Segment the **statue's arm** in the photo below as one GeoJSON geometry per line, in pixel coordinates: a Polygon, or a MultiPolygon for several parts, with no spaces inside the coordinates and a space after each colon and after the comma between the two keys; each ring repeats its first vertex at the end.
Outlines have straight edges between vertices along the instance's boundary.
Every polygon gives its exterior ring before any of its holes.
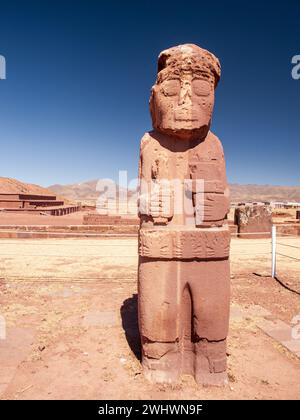
{"type": "Polygon", "coordinates": [[[150,193],[151,171],[151,165],[149,165],[149,159],[147,156],[146,149],[150,142],[150,137],[148,133],[146,133],[141,140],[140,150],[139,167],[139,182],[138,205],[138,214],[141,219],[144,216],[150,216],[150,193]]]}
{"type": "Polygon", "coordinates": [[[151,138],[150,134],[146,133],[141,141],[139,165],[139,187],[138,210],[139,217],[142,219],[150,219],[155,224],[167,224],[170,219],[173,215],[172,208],[172,198],[173,196],[170,191],[171,189],[169,185],[166,186],[164,178],[160,180],[161,170],[164,166],[159,164],[157,157],[154,151],[155,148],[151,146],[154,140],[151,138]],[[158,171],[157,165],[160,166],[158,171]]]}
{"type": "Polygon", "coordinates": [[[227,180],[225,159],[222,145],[219,139],[214,135],[214,146],[217,151],[217,160],[218,170],[217,172],[219,175],[208,180],[204,178],[204,194],[198,198],[198,203],[195,204],[196,210],[196,225],[200,226],[202,222],[219,225],[223,223],[230,209],[230,195],[227,180]]]}
{"type": "Polygon", "coordinates": [[[220,157],[221,173],[222,180],[221,181],[224,186],[224,193],[223,191],[224,198],[223,202],[224,210],[224,219],[225,219],[230,210],[230,192],[227,179],[226,168],[226,164],[224,152],[223,147],[220,141],[219,139],[219,141],[221,159],[220,157]]]}

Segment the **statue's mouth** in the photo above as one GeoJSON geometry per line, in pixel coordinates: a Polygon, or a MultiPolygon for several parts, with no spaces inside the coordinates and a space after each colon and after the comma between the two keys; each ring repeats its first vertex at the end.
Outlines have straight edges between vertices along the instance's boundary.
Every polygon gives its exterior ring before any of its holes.
{"type": "Polygon", "coordinates": [[[198,120],[197,115],[195,115],[195,112],[192,112],[185,109],[179,109],[175,111],[175,116],[174,114],[175,121],[188,122],[194,122],[198,120]]]}
{"type": "Polygon", "coordinates": [[[175,117],[175,121],[184,122],[196,122],[198,119],[197,118],[193,118],[189,116],[181,115],[177,116],[177,114],[175,117]]]}

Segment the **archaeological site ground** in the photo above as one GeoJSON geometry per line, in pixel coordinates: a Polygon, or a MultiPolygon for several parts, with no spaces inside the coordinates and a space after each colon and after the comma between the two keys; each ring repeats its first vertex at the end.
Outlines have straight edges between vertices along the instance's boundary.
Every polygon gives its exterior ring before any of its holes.
{"type": "Polygon", "coordinates": [[[62,416],[60,409],[54,412],[58,400],[65,400],[68,416],[111,415],[128,418],[143,414],[208,414],[219,407],[221,416],[252,413],[229,405],[245,399],[253,408],[253,400],[300,400],[300,252],[299,113],[300,77],[299,22],[300,6],[293,1],[273,2],[138,1],[13,1],[1,3],[0,22],[0,402],[13,401],[48,400],[48,408],[24,410],[21,417],[62,416]],[[73,400],[89,400],[79,404],[73,400]]]}

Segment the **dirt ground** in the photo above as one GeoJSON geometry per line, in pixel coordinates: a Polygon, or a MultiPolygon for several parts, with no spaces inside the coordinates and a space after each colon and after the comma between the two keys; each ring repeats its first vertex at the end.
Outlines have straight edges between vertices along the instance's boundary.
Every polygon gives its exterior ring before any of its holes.
{"type": "MultiPolygon", "coordinates": [[[[232,304],[228,350],[229,386],[220,389],[197,386],[190,377],[183,377],[180,383],[173,386],[149,384],[143,377],[139,360],[140,352],[137,319],[137,240],[133,239],[94,239],[0,240],[0,315],[5,319],[7,335],[5,340],[0,340],[0,399],[7,399],[284,399],[289,398],[300,399],[300,359],[264,333],[257,325],[257,321],[263,318],[267,309],[275,317],[291,325],[292,318],[300,313],[300,296],[292,293],[270,278],[271,246],[269,239],[233,239],[231,248],[232,304]]],[[[292,287],[300,289],[299,273],[300,269],[300,238],[282,238],[278,251],[289,256],[278,256],[278,273],[292,287]]]]}

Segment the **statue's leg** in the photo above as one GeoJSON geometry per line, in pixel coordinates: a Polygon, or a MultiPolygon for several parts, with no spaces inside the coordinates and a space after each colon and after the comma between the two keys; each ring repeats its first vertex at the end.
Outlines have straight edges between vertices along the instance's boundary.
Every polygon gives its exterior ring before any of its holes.
{"type": "Polygon", "coordinates": [[[181,364],[179,342],[178,314],[179,310],[177,280],[176,274],[178,262],[169,260],[157,260],[140,256],[139,265],[138,298],[139,304],[139,324],[142,347],[142,362],[145,375],[151,382],[176,382],[181,372],[181,364]]]}
{"type": "Polygon", "coordinates": [[[230,303],[230,272],[229,259],[223,260],[199,261],[191,262],[191,266],[188,270],[190,274],[193,305],[194,324],[195,358],[195,378],[198,383],[206,385],[223,385],[227,383],[226,362],[226,340],[228,332],[230,303]]]}
{"type": "MultiPolygon", "coordinates": [[[[182,279],[182,282],[185,287],[184,287],[182,295],[180,316],[181,332],[180,340],[182,356],[182,373],[190,375],[194,375],[194,354],[193,331],[193,311],[191,293],[190,287],[185,283],[184,279],[182,279]]],[[[184,262],[180,263],[184,265],[184,262]]]]}

